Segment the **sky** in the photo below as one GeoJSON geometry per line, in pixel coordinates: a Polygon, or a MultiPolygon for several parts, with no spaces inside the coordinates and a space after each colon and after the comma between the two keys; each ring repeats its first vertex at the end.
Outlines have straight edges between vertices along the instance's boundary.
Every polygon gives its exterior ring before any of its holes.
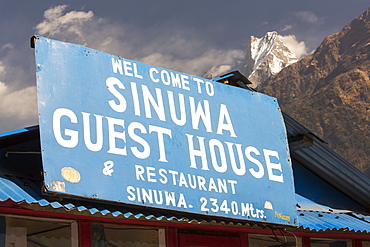
{"type": "Polygon", "coordinates": [[[245,50],[251,36],[261,37],[270,31],[277,31],[297,57],[302,58],[312,53],[327,36],[339,31],[347,24],[370,7],[368,0],[247,0],[131,0],[83,0],[79,1],[43,0],[1,0],[0,19],[0,133],[38,124],[37,113],[37,100],[35,72],[34,50],[30,48],[30,38],[35,34],[50,38],[82,45],[126,58],[169,69],[203,77],[210,73],[216,76],[240,68],[245,56],[245,50]]]}

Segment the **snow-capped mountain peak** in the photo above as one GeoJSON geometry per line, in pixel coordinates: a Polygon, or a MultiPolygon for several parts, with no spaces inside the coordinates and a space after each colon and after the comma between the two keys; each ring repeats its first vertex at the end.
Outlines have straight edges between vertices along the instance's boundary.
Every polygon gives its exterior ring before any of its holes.
{"type": "Polygon", "coordinates": [[[293,63],[298,61],[296,57],[283,42],[279,38],[279,34],[275,31],[269,32],[263,37],[259,38],[252,36],[251,37],[248,45],[244,63],[240,70],[242,74],[248,77],[253,84],[254,87],[258,85],[272,75],[277,74],[280,70],[289,65],[293,63]]]}

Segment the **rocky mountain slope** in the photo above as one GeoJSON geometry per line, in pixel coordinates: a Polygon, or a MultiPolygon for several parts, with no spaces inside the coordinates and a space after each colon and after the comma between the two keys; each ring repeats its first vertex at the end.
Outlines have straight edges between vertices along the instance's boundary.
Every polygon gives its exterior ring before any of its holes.
{"type": "Polygon", "coordinates": [[[283,69],[279,74],[272,76],[261,84],[257,90],[278,98],[282,110],[303,124],[326,141],[330,147],[370,177],[370,8],[338,32],[327,37],[313,54],[283,69]]]}
{"type": "Polygon", "coordinates": [[[281,69],[293,63],[298,61],[296,57],[289,49],[279,38],[278,32],[268,32],[263,38],[258,38],[253,36],[251,37],[246,50],[246,54],[244,62],[240,70],[241,73],[247,77],[253,83],[252,87],[255,87],[272,75],[276,74],[281,71],[281,69]]]}

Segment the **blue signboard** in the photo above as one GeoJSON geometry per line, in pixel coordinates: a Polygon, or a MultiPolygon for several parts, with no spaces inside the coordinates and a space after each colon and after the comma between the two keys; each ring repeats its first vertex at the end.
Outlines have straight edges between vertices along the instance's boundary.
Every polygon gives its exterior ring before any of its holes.
{"type": "Polygon", "coordinates": [[[45,185],[49,192],[165,209],[246,220],[296,225],[296,214],[293,178],[285,127],[276,99],[263,94],[219,83],[202,78],[145,64],[73,44],[53,40],[37,36],[35,44],[40,132],[45,185]]]}

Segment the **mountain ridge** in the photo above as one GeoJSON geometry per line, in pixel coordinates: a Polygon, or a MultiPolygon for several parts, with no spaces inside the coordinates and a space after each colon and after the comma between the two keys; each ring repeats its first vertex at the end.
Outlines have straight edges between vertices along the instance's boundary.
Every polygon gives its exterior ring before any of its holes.
{"type": "Polygon", "coordinates": [[[361,15],[348,24],[339,32],[331,35],[326,38],[313,54],[283,69],[277,74],[270,77],[258,86],[258,90],[277,98],[283,111],[290,115],[325,140],[332,149],[370,177],[370,66],[370,8],[361,15]]]}

